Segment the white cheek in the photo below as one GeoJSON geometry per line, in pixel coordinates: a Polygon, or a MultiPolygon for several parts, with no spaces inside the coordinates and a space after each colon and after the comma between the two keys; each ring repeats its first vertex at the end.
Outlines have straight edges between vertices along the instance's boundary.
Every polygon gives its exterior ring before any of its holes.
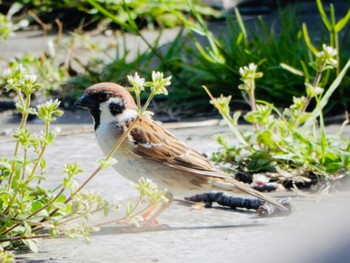
{"type": "Polygon", "coordinates": [[[100,109],[101,113],[100,122],[102,124],[108,124],[117,122],[121,124],[125,123],[131,119],[136,118],[138,112],[134,109],[127,109],[125,110],[121,113],[116,115],[112,115],[110,111],[109,106],[111,102],[122,103],[122,99],[120,98],[112,98],[107,101],[100,104],[100,109]]]}
{"type": "Polygon", "coordinates": [[[119,123],[125,123],[130,120],[133,119],[135,119],[137,116],[137,111],[134,109],[127,109],[123,111],[124,112],[116,116],[119,123]]]}

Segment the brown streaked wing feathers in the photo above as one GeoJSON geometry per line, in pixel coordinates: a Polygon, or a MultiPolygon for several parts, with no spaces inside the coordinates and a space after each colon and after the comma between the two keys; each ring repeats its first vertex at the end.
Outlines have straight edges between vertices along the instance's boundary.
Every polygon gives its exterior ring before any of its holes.
{"type": "MultiPolygon", "coordinates": [[[[215,177],[226,178],[223,174],[218,173],[213,165],[202,155],[196,151],[188,147],[167,131],[155,122],[147,118],[138,119],[130,133],[131,138],[137,147],[135,147],[134,152],[145,158],[149,158],[153,160],[176,169],[189,172],[215,177]]],[[[131,121],[125,125],[127,127],[133,122],[131,121]]]]}

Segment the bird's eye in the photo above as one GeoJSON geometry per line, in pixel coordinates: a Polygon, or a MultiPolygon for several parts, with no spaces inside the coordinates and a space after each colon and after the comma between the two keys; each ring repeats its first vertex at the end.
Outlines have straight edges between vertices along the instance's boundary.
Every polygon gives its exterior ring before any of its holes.
{"type": "Polygon", "coordinates": [[[100,93],[99,94],[99,99],[102,103],[102,101],[106,101],[111,97],[111,93],[106,92],[102,92],[100,93]]]}

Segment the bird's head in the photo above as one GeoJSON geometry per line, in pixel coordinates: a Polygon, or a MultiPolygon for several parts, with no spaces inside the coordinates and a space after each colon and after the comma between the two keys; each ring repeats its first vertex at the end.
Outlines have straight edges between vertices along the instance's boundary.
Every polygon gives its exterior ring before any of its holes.
{"type": "Polygon", "coordinates": [[[105,82],[96,84],[86,89],[82,97],[81,97],[75,102],[75,106],[86,108],[89,110],[94,119],[95,125],[95,130],[102,124],[116,123],[117,122],[122,124],[136,117],[137,113],[135,109],[136,105],[134,100],[130,93],[123,87],[119,85],[114,83],[105,82]]]}

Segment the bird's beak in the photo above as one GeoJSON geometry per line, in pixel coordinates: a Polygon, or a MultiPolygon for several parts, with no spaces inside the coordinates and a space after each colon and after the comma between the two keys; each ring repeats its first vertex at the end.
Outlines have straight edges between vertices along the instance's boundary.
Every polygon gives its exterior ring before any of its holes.
{"type": "Polygon", "coordinates": [[[86,108],[93,108],[95,105],[94,101],[91,97],[90,95],[86,94],[85,94],[77,100],[74,104],[74,106],[86,108]]]}

